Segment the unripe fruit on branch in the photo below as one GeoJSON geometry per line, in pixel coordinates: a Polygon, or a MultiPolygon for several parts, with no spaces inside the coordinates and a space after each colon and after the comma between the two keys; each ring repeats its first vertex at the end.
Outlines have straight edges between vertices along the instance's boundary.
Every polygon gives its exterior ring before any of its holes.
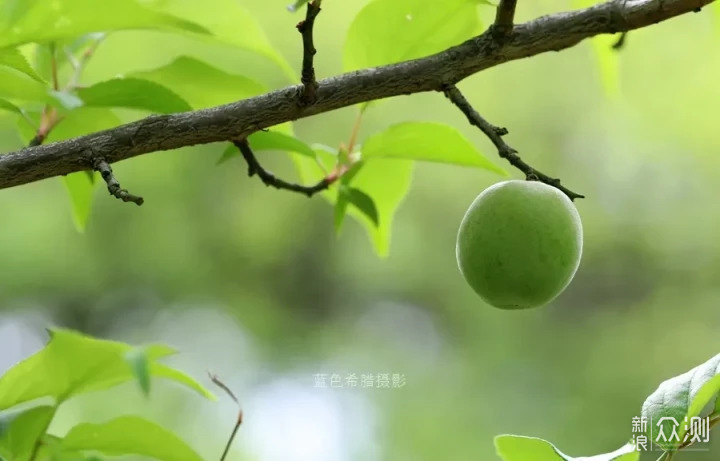
{"type": "Polygon", "coordinates": [[[552,186],[536,181],[510,180],[493,185],[481,193],[470,206],[461,223],[457,238],[456,253],[459,267],[465,279],[477,294],[490,305],[503,309],[520,309],[538,307],[547,304],[562,292],[572,280],[580,262],[583,242],[581,220],[575,207],[565,194],[552,186]]]}

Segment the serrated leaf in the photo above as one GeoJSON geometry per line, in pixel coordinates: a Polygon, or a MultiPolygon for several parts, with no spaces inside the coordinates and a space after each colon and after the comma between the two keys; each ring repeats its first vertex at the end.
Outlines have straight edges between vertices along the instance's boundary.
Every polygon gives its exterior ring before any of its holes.
{"type": "Polygon", "coordinates": [[[16,459],[26,459],[30,454],[37,440],[46,430],[55,412],[55,407],[49,406],[40,406],[11,412],[0,413],[0,457],[5,457],[11,460],[16,459]]]}
{"type": "MultiPolygon", "coordinates": [[[[125,358],[132,346],[118,342],[92,338],[67,330],[52,330],[50,340],[45,348],[16,365],[0,378],[0,411],[21,403],[44,397],[52,397],[58,404],[76,395],[87,392],[105,389],[133,379],[133,374],[125,358]]],[[[156,360],[170,354],[173,350],[164,346],[152,345],[145,348],[151,361],[151,374],[156,375],[156,366],[167,367],[156,362],[156,360]]],[[[193,381],[191,386],[186,375],[181,377],[162,368],[158,370],[157,376],[173,380],[196,390],[203,387],[193,381]]],[[[208,390],[202,395],[211,395],[208,390]]]]}
{"type": "Polygon", "coordinates": [[[655,445],[669,451],[675,450],[687,432],[687,426],[691,418],[700,416],[703,409],[720,394],[720,353],[706,362],[683,374],[665,381],[643,403],[641,415],[647,418],[648,426],[648,439],[655,445]],[[677,437],[671,435],[674,429],[677,433],[677,437]]]}
{"type": "MultiPolygon", "coordinates": [[[[292,152],[298,153],[309,158],[315,158],[315,151],[302,141],[290,135],[277,131],[259,131],[249,135],[248,140],[253,151],[257,152],[265,150],[292,152]]],[[[230,145],[225,150],[218,161],[218,164],[223,163],[233,157],[240,155],[239,151],[234,145],[230,145]]]]}
{"type": "Polygon", "coordinates": [[[87,33],[127,29],[149,29],[183,31],[207,34],[208,30],[194,22],[158,12],[144,7],[134,0],[102,0],[102,14],[97,14],[98,0],[66,0],[50,2],[43,0],[22,0],[22,2],[11,2],[5,5],[5,14],[0,15],[0,48],[15,46],[31,42],[44,43],[60,39],[79,36],[87,33]]]}
{"type": "Polygon", "coordinates": [[[125,358],[130,366],[131,371],[141,390],[146,397],[150,394],[151,378],[150,361],[144,348],[134,348],[127,353],[126,352],[125,358]]]}
{"type": "Polygon", "coordinates": [[[209,40],[217,41],[261,55],[275,63],[293,80],[297,80],[295,70],[279,52],[273,47],[264,31],[253,15],[244,7],[240,1],[232,0],[205,0],[201,2],[194,0],[174,0],[169,2],[154,2],[157,10],[162,11],[177,17],[185,18],[204,27],[212,32],[212,36],[204,36],[209,40]]]}
{"type": "Polygon", "coordinates": [[[444,124],[428,122],[406,122],[391,126],[387,129],[368,138],[362,145],[362,157],[367,160],[378,158],[398,158],[455,164],[456,165],[478,167],[504,175],[508,175],[503,169],[497,166],[481,154],[456,128],[444,124]]]}
{"type": "Polygon", "coordinates": [[[117,107],[146,110],[152,112],[168,114],[178,112],[191,111],[192,107],[182,98],[164,86],[151,81],[134,78],[119,78],[101,82],[87,88],[78,89],[78,95],[86,105],[97,107],[117,107]]]}
{"type": "Polygon", "coordinates": [[[375,0],[362,9],[350,26],[343,51],[343,61],[345,70],[353,70],[393,63],[428,55],[458,44],[481,32],[481,24],[478,17],[477,0],[447,0],[440,2],[433,0],[375,0]]]}
{"type": "Polygon", "coordinates": [[[44,81],[35,71],[30,65],[24,55],[16,48],[7,48],[5,49],[0,49],[0,65],[10,67],[44,84],[44,81]]]}
{"type": "Polygon", "coordinates": [[[511,435],[500,435],[495,438],[495,445],[498,456],[504,461],[613,461],[635,461],[639,460],[640,452],[636,451],[632,444],[628,444],[611,453],[579,458],[569,456],[563,453],[551,443],[539,438],[511,435]]]}
{"type": "MultiPolygon", "coordinates": [[[[61,122],[50,132],[47,141],[54,142],[72,138],[86,134],[100,131],[120,125],[121,121],[110,109],[83,107],[69,112],[61,122]]],[[[70,174],[62,178],[70,200],[74,225],[79,232],[84,232],[91,210],[95,186],[94,175],[92,171],[85,171],[70,174]]]]}
{"type": "Polygon", "coordinates": [[[201,457],[189,446],[176,435],[153,422],[136,416],[123,416],[104,423],[95,424],[89,423],[80,424],[72,428],[61,442],[62,448],[73,451],[88,451],[99,452],[108,456],[137,455],[149,457],[164,461],[202,461],[201,457]]]}
{"type": "Polygon", "coordinates": [[[258,95],[266,90],[265,86],[249,78],[224,72],[201,61],[190,57],[179,57],[171,63],[163,67],[150,71],[133,73],[131,77],[137,78],[154,82],[168,88],[188,102],[195,109],[210,107],[228,103],[258,95]]]}

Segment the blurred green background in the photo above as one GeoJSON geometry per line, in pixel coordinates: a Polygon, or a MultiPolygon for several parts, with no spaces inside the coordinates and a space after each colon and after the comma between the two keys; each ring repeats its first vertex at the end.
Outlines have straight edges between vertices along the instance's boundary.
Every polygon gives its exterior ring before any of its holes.
{"type": "MultiPolygon", "coordinates": [[[[44,344],[46,326],[59,325],[134,343],[165,341],[182,351],[171,361],[207,383],[206,370],[216,373],[238,394],[247,417],[229,459],[268,461],[494,459],[493,435],[511,433],[547,438],[568,454],[579,456],[611,451],[625,443],[644,399],[663,380],[692,368],[718,352],[720,285],[720,142],[718,104],[720,97],[720,27],[708,10],[631,33],[619,57],[619,90],[607,94],[591,43],[492,68],[459,84],[485,118],[510,130],[509,140],[526,161],[588,197],[576,203],[584,222],[585,246],[582,264],[570,288],[548,307],[511,313],[486,306],[461,279],[454,255],[455,232],[466,209],[479,192],[502,177],[478,170],[435,164],[417,164],[411,191],[396,215],[389,258],[378,258],[362,227],[350,219],[339,237],[334,235],[332,209],[326,202],[264,187],[238,158],[220,167],[214,165],[225,146],[215,145],[147,155],[113,165],[122,185],[147,199],[141,208],[119,202],[98,187],[86,234],[76,232],[63,186],[57,178],[0,192],[0,373],[44,344]],[[402,374],[403,388],[329,388],[330,375],[402,374]],[[327,374],[328,388],[317,387],[316,374],[327,374]]],[[[79,398],[62,410],[52,429],[60,434],[80,419],[99,420],[127,412],[143,413],[178,432],[207,459],[218,459],[237,410],[226,397],[213,404],[166,383],[156,383],[149,401],[133,386],[79,398]]],[[[112,33],[88,67],[86,83],[166,64],[179,55],[196,55],[229,72],[249,75],[274,88],[294,83],[273,63],[229,48],[212,49],[186,38],[151,32],[112,33]]],[[[370,109],[363,120],[361,138],[405,120],[441,121],[455,125],[500,166],[491,145],[440,93],[394,98],[370,109]]],[[[316,24],[317,70],[320,77],[342,73],[342,46],[350,23],[365,0],[326,1],[316,24]]],[[[257,17],[273,44],[299,69],[302,42],[294,27],[303,15],[286,12],[286,0],[241,3],[257,17]]],[[[294,129],[301,140],[338,147],[349,138],[357,107],[298,121],[294,129]]],[[[519,2],[519,20],[570,8],[569,1],[519,2]]],[[[0,150],[11,151],[21,147],[13,116],[0,117],[0,150]]],[[[285,154],[261,153],[261,160],[279,175],[294,178],[293,164],[285,154]]],[[[717,441],[710,452],[680,453],[678,460],[717,460],[717,441]]],[[[486,25],[495,10],[479,6],[486,25]]]]}

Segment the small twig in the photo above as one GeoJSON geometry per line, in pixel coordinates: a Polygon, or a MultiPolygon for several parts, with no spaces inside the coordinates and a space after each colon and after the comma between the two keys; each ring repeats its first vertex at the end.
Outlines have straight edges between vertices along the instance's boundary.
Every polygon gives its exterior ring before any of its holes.
{"type": "Polygon", "coordinates": [[[501,0],[497,7],[495,21],[492,27],[492,31],[496,38],[500,36],[500,38],[509,36],[512,32],[517,0],[501,0]]]}
{"type": "Polygon", "coordinates": [[[313,31],[315,19],[320,12],[321,0],[314,0],[307,3],[307,11],[306,18],[295,26],[302,35],[303,47],[303,56],[301,76],[301,82],[303,86],[300,96],[301,102],[305,105],[309,105],[315,102],[317,98],[316,94],[318,86],[315,73],[314,64],[314,56],[317,51],[314,45],[313,35],[313,31]]]}
{"type": "Polygon", "coordinates": [[[74,72],[67,85],[66,90],[74,89],[78,86],[83,73],[89,61],[93,56],[98,48],[105,38],[106,34],[102,34],[90,44],[90,46],[84,51],[79,60],[73,65],[74,69],[74,72]]]}
{"type": "Polygon", "coordinates": [[[239,405],[239,401],[232,391],[231,391],[229,387],[224,384],[219,378],[218,376],[208,372],[209,377],[213,383],[222,389],[235,403],[239,405]]]}
{"type": "Polygon", "coordinates": [[[51,60],[51,70],[53,89],[58,92],[59,89],[58,71],[57,54],[56,45],[54,42],[50,44],[51,60]]]}
{"type": "Polygon", "coordinates": [[[526,175],[526,179],[531,180],[537,180],[555,187],[567,195],[572,200],[579,198],[585,197],[562,186],[559,179],[549,177],[529,165],[522,160],[515,149],[511,147],[504,141],[503,136],[508,133],[507,129],[494,126],[484,119],[471,105],[456,86],[450,85],[444,89],[445,96],[464,113],[470,123],[478,128],[488,137],[498,150],[499,155],[507,160],[526,175]]]}
{"type": "Polygon", "coordinates": [[[278,189],[294,191],[310,197],[317,193],[326,189],[338,178],[338,174],[332,174],[323,179],[316,184],[311,186],[305,186],[287,182],[274,176],[273,174],[262,167],[255,156],[247,140],[244,139],[240,141],[233,141],[233,143],[240,151],[248,166],[248,176],[258,175],[265,185],[274,187],[278,189]]]}
{"type": "Polygon", "coordinates": [[[52,130],[62,119],[58,114],[56,109],[46,105],[41,114],[40,126],[38,128],[34,137],[29,141],[28,147],[32,147],[42,145],[52,130]]]}
{"type": "Polygon", "coordinates": [[[233,441],[242,423],[243,419],[243,412],[238,400],[232,391],[215,375],[209,372],[208,374],[212,382],[226,392],[230,397],[239,407],[237,416],[236,421],[230,436],[226,444],[223,452],[221,456],[220,461],[224,461],[229,451],[233,441]]]}
{"type": "Polygon", "coordinates": [[[122,189],[118,181],[115,177],[109,164],[103,158],[99,158],[94,161],[93,169],[99,172],[107,184],[109,193],[124,202],[133,202],[139,206],[143,204],[145,200],[141,197],[130,194],[126,189],[122,189]]]}
{"type": "Polygon", "coordinates": [[[617,41],[612,45],[612,49],[613,49],[617,51],[621,50],[624,46],[627,40],[627,37],[628,33],[626,32],[622,32],[619,37],[617,41]]]}

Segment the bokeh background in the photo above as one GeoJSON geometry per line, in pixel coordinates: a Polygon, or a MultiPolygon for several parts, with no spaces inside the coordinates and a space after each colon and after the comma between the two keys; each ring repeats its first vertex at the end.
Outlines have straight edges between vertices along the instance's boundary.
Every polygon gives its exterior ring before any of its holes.
{"type": "MultiPolygon", "coordinates": [[[[241,399],[246,418],[229,459],[268,461],[494,459],[493,436],[506,432],[550,439],[566,453],[579,456],[614,450],[626,441],[644,398],[663,380],[685,371],[717,354],[720,319],[720,134],[718,130],[720,91],[720,28],[709,10],[631,33],[619,57],[619,84],[615,92],[603,83],[592,44],[503,65],[469,78],[459,86],[488,120],[511,129],[508,139],[525,160],[588,197],[576,203],[584,222],[585,246],[582,264],[570,288],[548,307],[522,312],[499,311],[484,304],[461,279],[454,256],[455,233],[465,210],[480,190],[503,178],[483,171],[436,164],[417,164],[411,190],[395,218],[389,258],[378,258],[362,227],[350,219],[339,237],[334,234],[332,208],[324,201],[269,189],[246,175],[245,165],[238,158],[220,167],[214,165],[224,146],[206,146],[143,156],[113,165],[123,185],[147,198],[141,209],[112,199],[99,187],[86,233],[75,231],[65,190],[57,178],[0,192],[0,373],[45,343],[45,327],[57,325],[132,343],[167,342],[182,351],[170,361],[210,386],[206,370],[219,374],[241,399]],[[329,376],[353,374],[401,374],[406,384],[400,388],[329,388],[329,376]],[[316,374],[327,374],[328,388],[317,387],[316,374]]],[[[99,421],[127,412],[142,413],[179,433],[207,459],[218,459],[237,412],[229,398],[212,403],[167,383],[156,382],[150,399],[144,399],[134,385],[77,398],[61,411],[51,430],[61,434],[80,419],[99,421]]],[[[130,71],[156,67],[202,48],[188,39],[148,32],[111,34],[87,69],[87,83],[130,71]]],[[[360,138],[399,121],[420,120],[453,123],[495,161],[492,145],[437,93],[392,99],[366,112],[360,138]]],[[[342,47],[350,22],[365,0],[327,2],[316,26],[318,75],[329,76],[342,72],[342,47]]],[[[242,3],[258,17],[270,39],[291,63],[300,63],[301,41],[293,27],[302,16],[285,11],[286,0],[242,3]]],[[[195,53],[224,70],[249,75],[274,88],[293,83],[273,64],[235,50],[195,53]]],[[[304,141],[336,146],[347,140],[358,109],[350,108],[296,122],[295,131],[304,141]]],[[[569,8],[568,1],[519,2],[520,20],[569,8]]],[[[0,149],[8,152],[21,146],[13,116],[0,117],[0,149]]],[[[293,165],[285,154],[263,153],[262,158],[274,172],[293,178],[293,165]]],[[[678,460],[717,460],[719,445],[707,453],[680,453],[678,460]]],[[[481,4],[477,11],[488,22],[494,10],[481,4]]]]}

